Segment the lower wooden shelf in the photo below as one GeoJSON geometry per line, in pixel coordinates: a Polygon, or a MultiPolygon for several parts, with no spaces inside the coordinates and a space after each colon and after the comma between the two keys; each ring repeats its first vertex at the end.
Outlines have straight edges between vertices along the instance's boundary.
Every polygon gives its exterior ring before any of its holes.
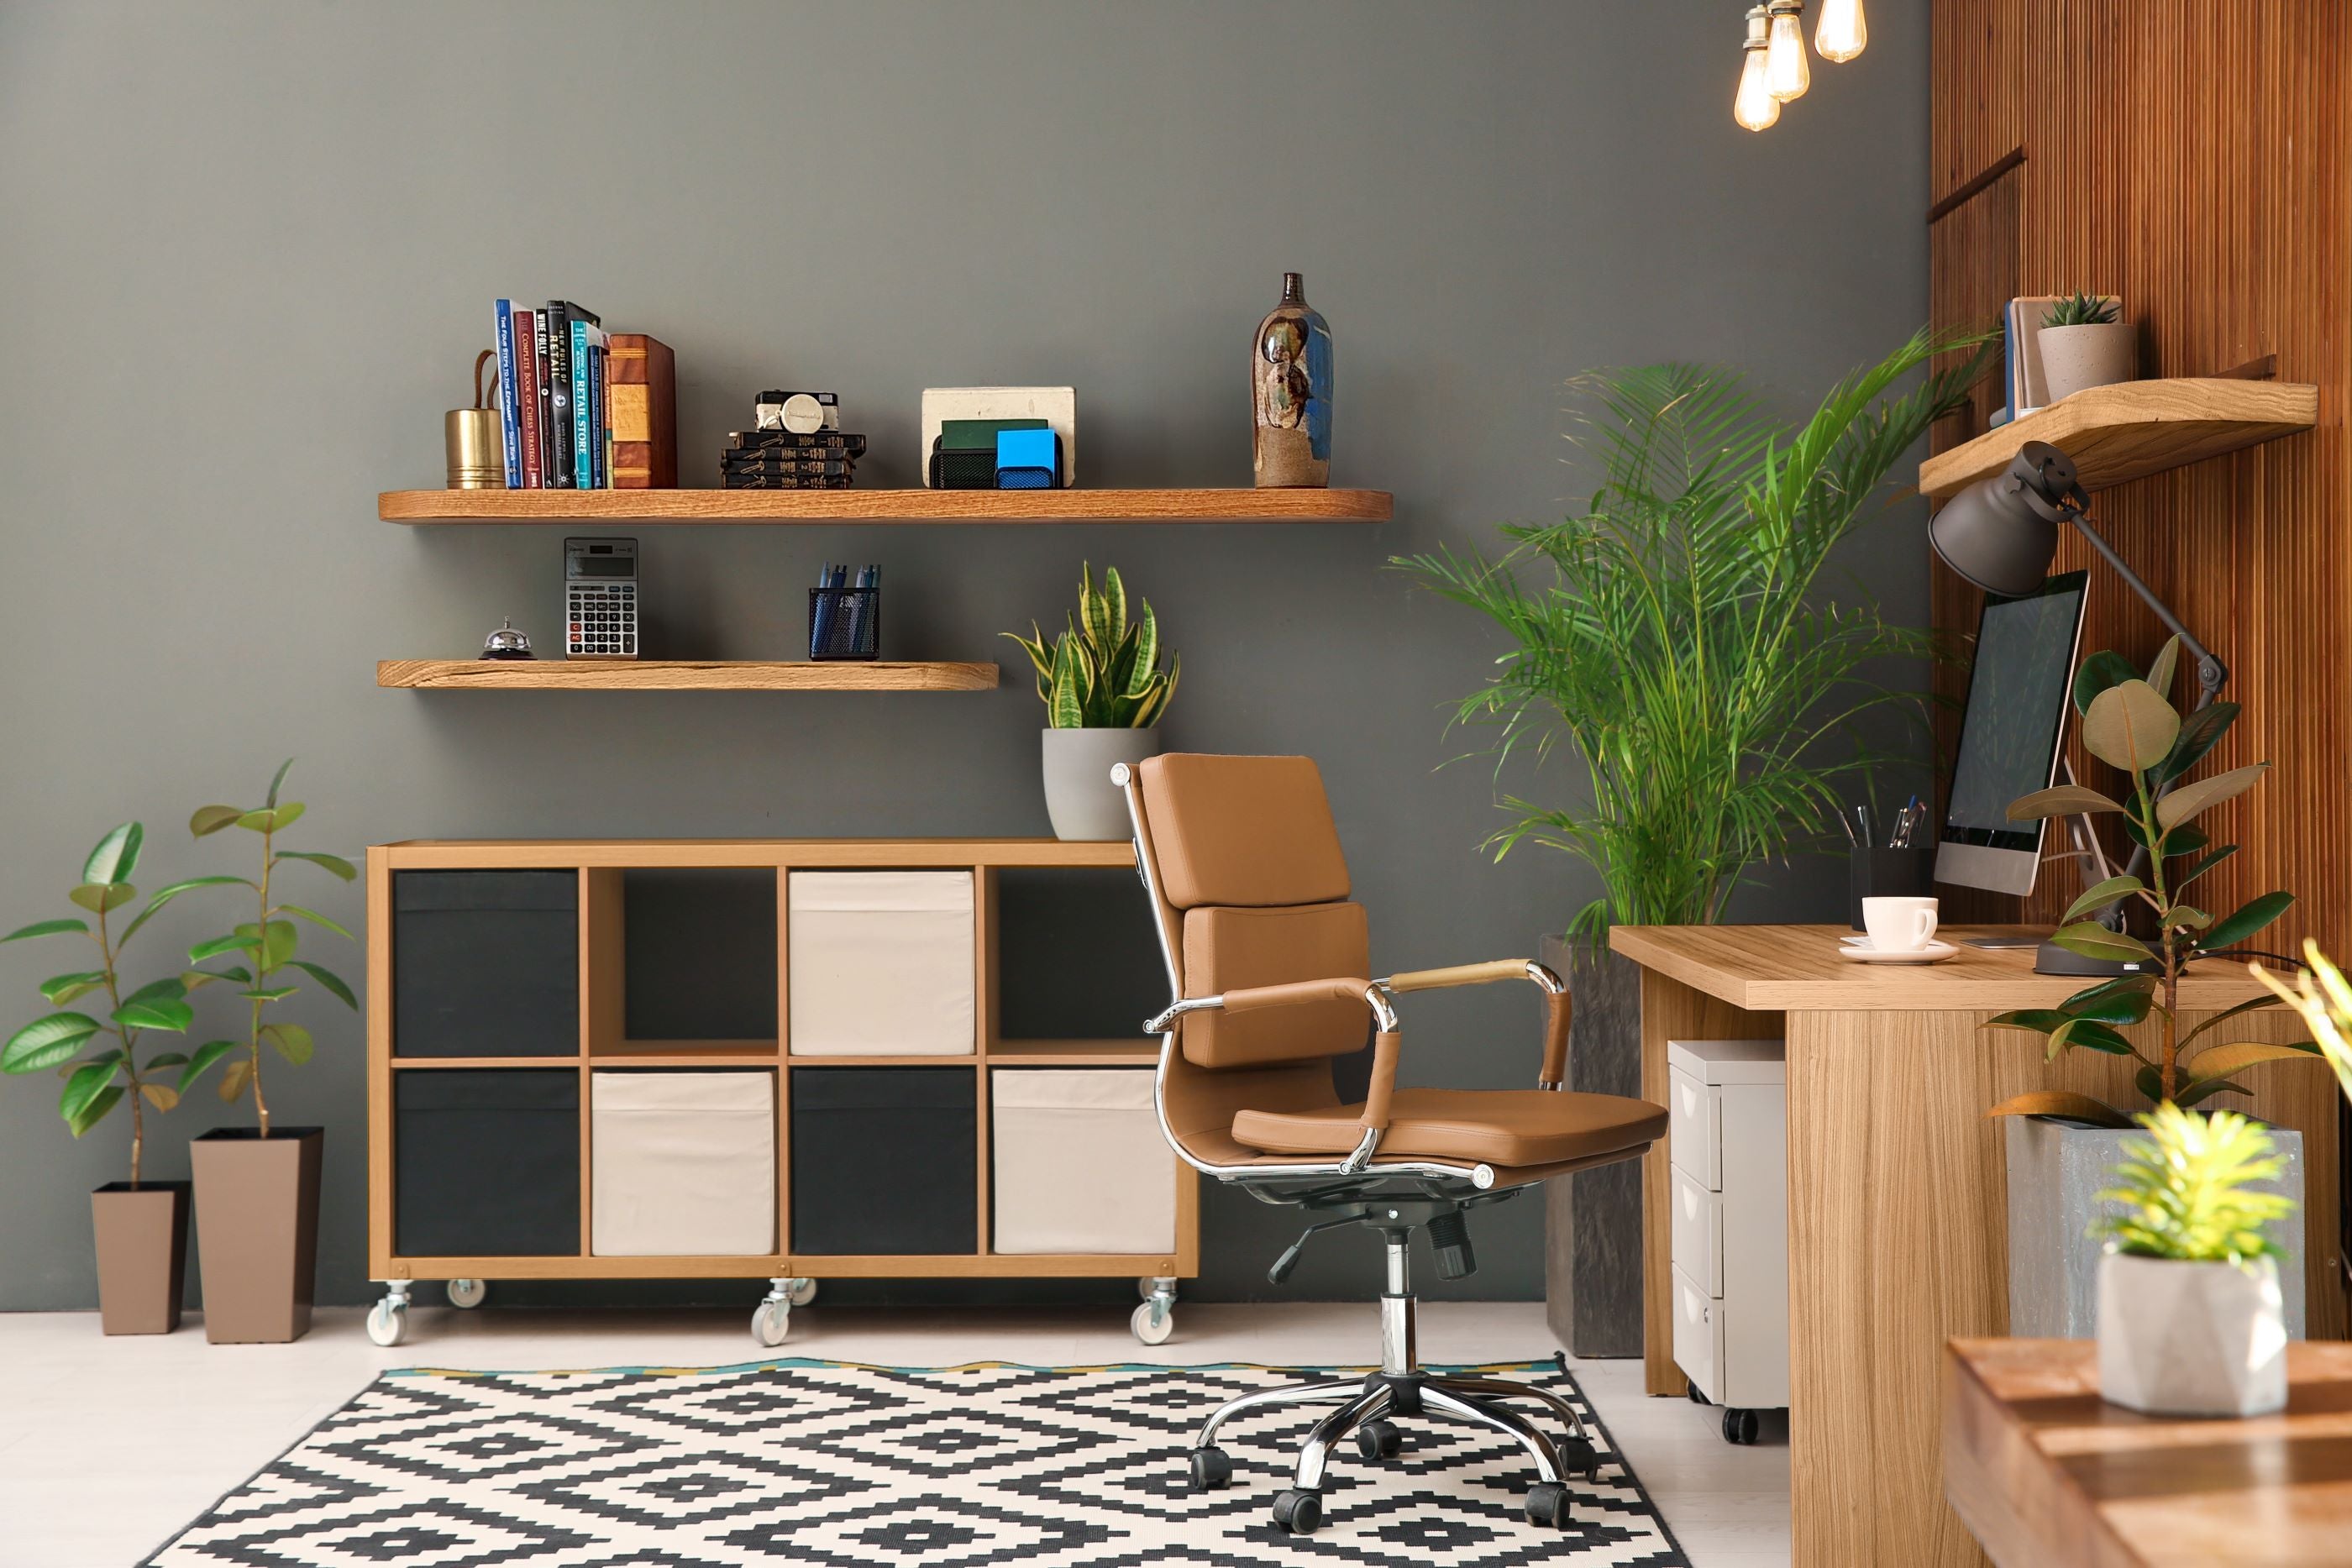
{"type": "Polygon", "coordinates": [[[999,685],[1000,669],[993,662],[614,660],[610,661],[475,659],[380,660],[377,668],[378,687],[422,690],[684,690],[958,692],[992,690],[999,685]]]}

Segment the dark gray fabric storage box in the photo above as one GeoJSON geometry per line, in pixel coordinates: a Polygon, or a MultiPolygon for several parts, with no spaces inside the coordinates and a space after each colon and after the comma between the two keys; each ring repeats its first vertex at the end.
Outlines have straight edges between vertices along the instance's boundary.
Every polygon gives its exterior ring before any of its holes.
{"type": "Polygon", "coordinates": [[[580,1076],[572,1070],[448,1069],[394,1072],[394,1246],[401,1256],[577,1255],[580,1251],[580,1076]]]}
{"type": "Polygon", "coordinates": [[[977,1251],[977,1083],[973,1068],[793,1068],[790,1084],[792,1251],[814,1255],[966,1254],[977,1251]]]}
{"type": "Polygon", "coordinates": [[[565,871],[403,871],[394,878],[394,1052],[404,1056],[488,1056],[576,1055],[580,1051],[578,875],[565,871]]]}

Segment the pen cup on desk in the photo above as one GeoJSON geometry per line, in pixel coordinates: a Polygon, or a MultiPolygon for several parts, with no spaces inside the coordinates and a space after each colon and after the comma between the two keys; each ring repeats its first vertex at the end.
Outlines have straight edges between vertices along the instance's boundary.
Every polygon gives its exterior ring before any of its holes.
{"type": "Polygon", "coordinates": [[[810,657],[813,661],[874,660],[879,656],[879,587],[869,586],[817,587],[810,590],[810,657]]]}
{"type": "Polygon", "coordinates": [[[1930,843],[1901,848],[1857,846],[1850,852],[1850,914],[1853,930],[1864,930],[1863,899],[1880,896],[1932,897],[1936,847],[1930,843]]]}

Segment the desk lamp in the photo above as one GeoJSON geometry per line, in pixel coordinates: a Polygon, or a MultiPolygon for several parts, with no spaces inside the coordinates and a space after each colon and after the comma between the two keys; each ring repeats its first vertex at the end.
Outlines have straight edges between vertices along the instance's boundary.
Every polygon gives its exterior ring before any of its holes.
{"type": "MultiPolygon", "coordinates": [[[[2006,473],[1979,482],[1956,494],[1931,520],[1928,538],[1937,555],[1966,580],[1990,592],[2018,596],[2040,588],[2054,558],[2061,524],[2071,524],[2172,634],[2195,662],[2199,711],[2212,703],[2227,679],[2228,670],[2088,522],[2089,499],[2072,460],[2056,446],[2039,441],[2025,443],[2006,473]]],[[[2036,963],[2038,973],[2099,976],[2133,972],[2123,964],[2086,957],[2044,942],[2036,963]]],[[[2148,851],[2137,845],[2126,873],[2137,876],[2147,871],[2148,851]]],[[[2125,907],[2119,903],[2099,917],[2113,929],[2121,929],[2125,907]]]]}

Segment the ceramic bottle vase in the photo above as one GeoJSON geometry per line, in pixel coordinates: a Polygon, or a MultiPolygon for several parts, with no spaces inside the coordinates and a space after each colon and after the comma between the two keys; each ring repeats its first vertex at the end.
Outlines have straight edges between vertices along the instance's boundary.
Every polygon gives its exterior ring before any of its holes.
{"type": "Polygon", "coordinates": [[[1332,346],[1328,325],[1304,298],[1301,274],[1285,273],[1282,301],[1260,324],[1251,350],[1255,428],[1255,484],[1259,487],[1323,487],[1328,483],[1333,386],[1332,346]]]}

